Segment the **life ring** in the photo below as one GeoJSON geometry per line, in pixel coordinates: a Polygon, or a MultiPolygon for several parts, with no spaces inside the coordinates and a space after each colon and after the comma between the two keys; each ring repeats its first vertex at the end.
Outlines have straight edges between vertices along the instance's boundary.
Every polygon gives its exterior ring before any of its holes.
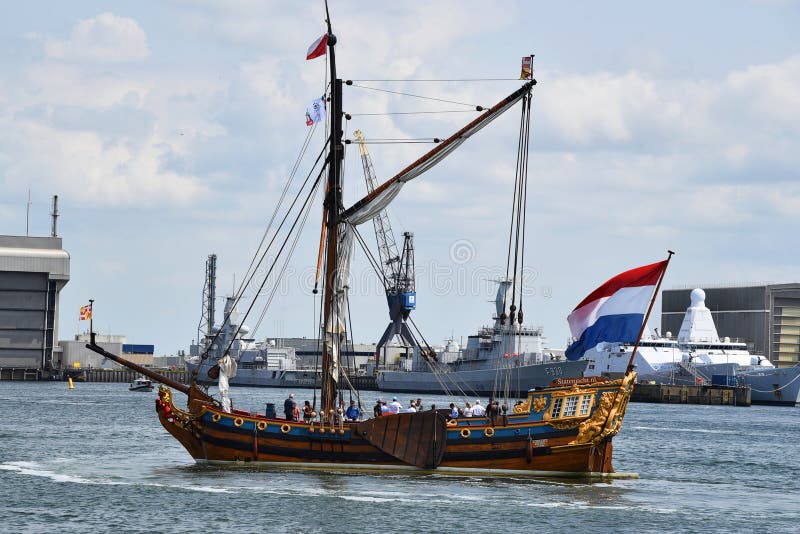
{"type": "Polygon", "coordinates": [[[452,426],[457,426],[458,424],[457,420],[453,419],[451,419],[447,421],[446,425],[449,426],[454,427],[452,426]]]}
{"type": "Polygon", "coordinates": [[[283,424],[280,428],[281,432],[285,434],[289,433],[291,430],[291,426],[287,424],[283,424]]]}
{"type": "Polygon", "coordinates": [[[494,428],[490,427],[487,428],[483,430],[486,437],[493,437],[495,433],[495,432],[494,428]]]}
{"type": "Polygon", "coordinates": [[[238,417],[236,419],[235,417],[233,424],[237,427],[241,427],[243,423],[244,422],[242,418],[238,417]]]}
{"type": "Polygon", "coordinates": [[[267,427],[267,423],[264,421],[261,421],[257,422],[257,429],[260,431],[264,431],[267,427]]]}
{"type": "Polygon", "coordinates": [[[465,428],[461,430],[460,434],[462,438],[469,438],[471,434],[471,430],[467,428],[465,428]]]}
{"type": "Polygon", "coordinates": [[[211,418],[213,422],[219,422],[221,418],[221,415],[217,413],[213,413],[215,414],[212,414],[211,418]]]}

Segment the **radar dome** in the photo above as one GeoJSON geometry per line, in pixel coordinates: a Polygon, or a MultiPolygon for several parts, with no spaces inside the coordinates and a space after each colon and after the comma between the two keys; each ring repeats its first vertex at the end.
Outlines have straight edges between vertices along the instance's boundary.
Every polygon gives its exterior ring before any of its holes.
{"type": "Polygon", "coordinates": [[[691,306],[696,307],[704,305],[705,297],[705,293],[703,289],[697,288],[692,290],[690,295],[691,301],[691,306]]]}
{"type": "Polygon", "coordinates": [[[246,335],[250,332],[250,328],[246,325],[242,325],[240,328],[240,332],[242,335],[246,335]]]}

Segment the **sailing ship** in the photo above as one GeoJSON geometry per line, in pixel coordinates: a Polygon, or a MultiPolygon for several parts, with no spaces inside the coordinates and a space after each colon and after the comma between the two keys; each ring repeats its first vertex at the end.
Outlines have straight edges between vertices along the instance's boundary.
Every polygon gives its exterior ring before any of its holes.
{"type": "MultiPolygon", "coordinates": [[[[297,468],[376,470],[418,470],[451,473],[480,473],[559,476],[610,476],[612,472],[612,438],[619,432],[636,377],[632,368],[620,379],[562,377],[548,387],[529,390],[513,407],[501,391],[490,400],[486,416],[449,418],[445,409],[385,416],[359,421],[346,421],[337,410],[337,398],[349,381],[340,359],[348,334],[347,311],[348,273],[354,240],[358,239],[357,226],[371,219],[397,196],[404,184],[426,172],[474,134],[517,103],[522,103],[522,125],[528,124],[535,80],[531,79],[493,107],[479,110],[481,115],[348,208],[342,198],[344,144],[342,137],[342,80],[337,76],[335,50],[337,40],[327,16],[327,32],[320,42],[326,47],[332,86],[329,97],[329,133],[324,160],[326,181],[319,266],[323,266],[321,321],[322,352],[319,411],[308,421],[288,420],[235,409],[227,396],[229,377],[236,372],[236,363],[226,353],[215,368],[219,378],[220,399],[212,396],[195,379],[187,386],[120,358],[94,343],[94,332],[88,348],[161,383],[155,407],[160,422],[198,463],[225,464],[252,464],[297,468]],[[175,401],[174,390],[189,397],[185,409],[175,401]]],[[[518,166],[514,214],[518,229],[523,220],[527,184],[519,178],[527,169],[518,166]]],[[[523,323],[521,293],[501,315],[511,325],[523,323]]],[[[517,233],[512,280],[522,271],[516,262],[520,239],[517,233]]],[[[527,126],[521,129],[520,146],[527,156],[527,126]]],[[[435,360],[436,354],[429,350],[425,355],[435,360]]]]}

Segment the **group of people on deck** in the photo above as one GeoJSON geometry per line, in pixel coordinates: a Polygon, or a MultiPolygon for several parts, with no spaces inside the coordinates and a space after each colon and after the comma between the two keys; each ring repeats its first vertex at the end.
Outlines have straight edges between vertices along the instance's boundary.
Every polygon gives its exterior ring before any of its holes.
{"type": "MultiPolygon", "coordinates": [[[[307,423],[311,422],[317,415],[310,401],[306,400],[303,407],[302,412],[298,407],[292,392],[284,402],[284,415],[286,420],[291,421],[300,421],[302,416],[302,420],[307,423]]],[[[349,406],[346,406],[345,400],[341,400],[335,415],[335,419],[344,418],[350,421],[356,421],[360,419],[361,415],[360,410],[355,400],[351,400],[349,406]]]]}
{"type": "MultiPolygon", "coordinates": [[[[478,417],[488,417],[493,420],[500,414],[501,408],[497,400],[491,399],[485,408],[479,398],[472,404],[467,401],[462,409],[454,403],[450,403],[448,417],[450,419],[478,417]]],[[[373,412],[374,417],[393,415],[401,413],[413,413],[424,411],[424,407],[420,398],[410,400],[406,408],[398,401],[397,397],[392,397],[392,401],[388,403],[382,399],[377,399],[373,412]]],[[[317,415],[309,401],[305,401],[302,411],[299,409],[292,393],[284,402],[284,414],[287,421],[298,421],[302,420],[307,423],[311,422],[317,415]]],[[[336,420],[357,421],[363,417],[355,400],[351,400],[348,407],[344,400],[340,400],[339,404],[334,416],[336,420]]],[[[504,416],[508,408],[504,403],[502,409],[504,416]]],[[[437,406],[431,403],[430,410],[435,411],[437,406]]]]}

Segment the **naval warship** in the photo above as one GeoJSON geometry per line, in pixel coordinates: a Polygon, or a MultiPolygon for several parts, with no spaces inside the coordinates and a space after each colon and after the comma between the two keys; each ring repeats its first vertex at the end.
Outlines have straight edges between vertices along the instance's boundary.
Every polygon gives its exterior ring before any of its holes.
{"type": "Polygon", "coordinates": [[[585,361],[569,361],[561,354],[545,348],[545,339],[542,328],[516,324],[503,324],[503,311],[509,301],[508,294],[511,284],[511,280],[500,280],[495,302],[496,311],[493,317],[494,325],[481,328],[476,334],[468,336],[467,346],[463,349],[451,338],[444,350],[433,358],[418,348],[414,351],[412,357],[401,361],[400,370],[377,370],[376,381],[380,391],[432,393],[441,394],[459,393],[473,395],[490,395],[506,386],[511,394],[518,396],[532,388],[548,386],[555,379],[581,377],[589,364],[585,361]]]}

